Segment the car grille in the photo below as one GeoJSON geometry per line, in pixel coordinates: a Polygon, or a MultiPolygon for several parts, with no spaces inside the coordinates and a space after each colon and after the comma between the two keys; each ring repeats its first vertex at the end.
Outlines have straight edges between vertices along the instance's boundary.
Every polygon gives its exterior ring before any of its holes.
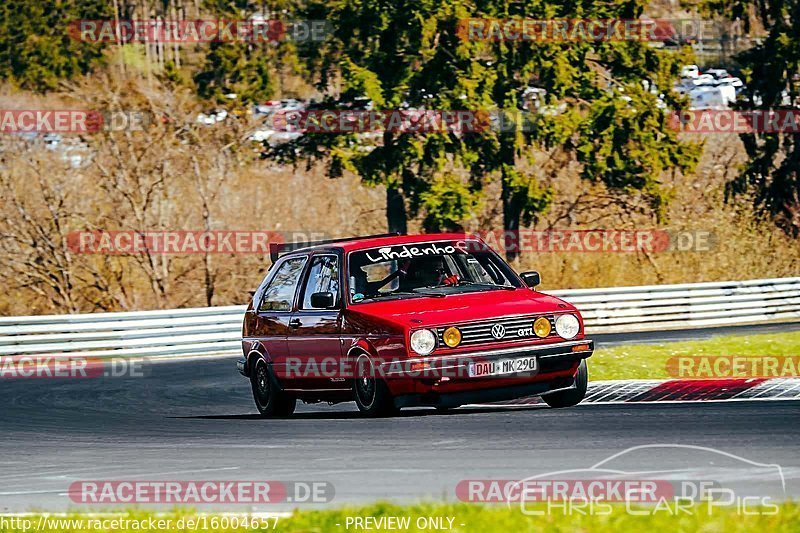
{"type": "MultiPolygon", "coordinates": [[[[540,338],[531,332],[527,335],[519,336],[517,332],[521,329],[532,328],[534,321],[542,315],[529,316],[498,319],[480,323],[458,324],[454,325],[462,332],[462,343],[458,346],[466,346],[497,342],[529,341],[540,338]],[[505,330],[505,335],[499,339],[492,334],[492,328],[500,324],[505,330]]],[[[443,340],[443,335],[448,326],[436,328],[439,346],[447,348],[443,340]]],[[[557,337],[555,330],[555,317],[551,315],[546,315],[551,325],[551,332],[547,338],[557,337]]]]}

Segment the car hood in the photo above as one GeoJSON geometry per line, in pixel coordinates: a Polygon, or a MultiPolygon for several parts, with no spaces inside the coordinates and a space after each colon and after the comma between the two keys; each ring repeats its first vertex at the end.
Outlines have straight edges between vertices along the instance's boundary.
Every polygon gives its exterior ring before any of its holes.
{"type": "Polygon", "coordinates": [[[521,288],[514,291],[498,290],[449,295],[443,298],[421,296],[412,298],[370,302],[352,305],[349,310],[355,313],[371,316],[409,328],[432,327],[517,315],[575,311],[575,307],[559,298],[525,288],[521,288]]]}

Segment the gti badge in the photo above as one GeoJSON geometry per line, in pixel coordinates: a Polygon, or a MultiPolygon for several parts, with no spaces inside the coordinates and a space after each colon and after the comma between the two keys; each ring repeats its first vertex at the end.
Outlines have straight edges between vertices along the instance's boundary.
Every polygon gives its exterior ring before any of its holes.
{"type": "Polygon", "coordinates": [[[505,337],[506,333],[505,327],[501,324],[496,324],[492,326],[491,331],[492,336],[497,339],[501,339],[505,337]]]}

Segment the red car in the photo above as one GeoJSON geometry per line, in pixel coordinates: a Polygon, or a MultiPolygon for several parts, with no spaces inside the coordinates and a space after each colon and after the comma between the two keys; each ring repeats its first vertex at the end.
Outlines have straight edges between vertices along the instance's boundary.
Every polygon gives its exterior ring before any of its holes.
{"type": "Polygon", "coordinates": [[[273,263],[248,306],[243,323],[243,358],[236,363],[240,372],[250,379],[256,406],[263,416],[287,416],[294,412],[296,401],[337,403],[354,400],[364,414],[375,416],[392,414],[402,407],[419,405],[447,409],[470,403],[502,401],[538,394],[552,407],[576,406],[585,396],[588,378],[586,360],[593,353],[593,342],[584,338],[582,315],[571,304],[533,289],[540,281],[538,272],[517,273],[482,240],[461,233],[408,236],[391,234],[271,248],[273,263]]]}

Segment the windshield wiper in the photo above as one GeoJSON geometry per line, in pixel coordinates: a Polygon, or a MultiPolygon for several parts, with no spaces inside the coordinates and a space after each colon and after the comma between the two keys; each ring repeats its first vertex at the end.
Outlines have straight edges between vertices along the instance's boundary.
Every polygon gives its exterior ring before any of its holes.
{"type": "Polygon", "coordinates": [[[460,280],[455,286],[465,285],[478,286],[483,286],[500,289],[507,290],[516,290],[516,287],[503,285],[499,285],[488,283],[475,282],[468,280],[460,280]]]}
{"type": "Polygon", "coordinates": [[[401,291],[399,290],[386,293],[382,293],[377,295],[364,298],[357,301],[359,302],[377,299],[394,296],[401,296],[405,295],[418,296],[424,296],[440,298],[446,297],[446,295],[442,293],[435,293],[421,292],[417,290],[407,291],[401,291]]]}
{"type": "Polygon", "coordinates": [[[424,292],[417,289],[413,289],[413,293],[431,297],[442,298],[446,297],[447,295],[443,293],[424,292]]]}

